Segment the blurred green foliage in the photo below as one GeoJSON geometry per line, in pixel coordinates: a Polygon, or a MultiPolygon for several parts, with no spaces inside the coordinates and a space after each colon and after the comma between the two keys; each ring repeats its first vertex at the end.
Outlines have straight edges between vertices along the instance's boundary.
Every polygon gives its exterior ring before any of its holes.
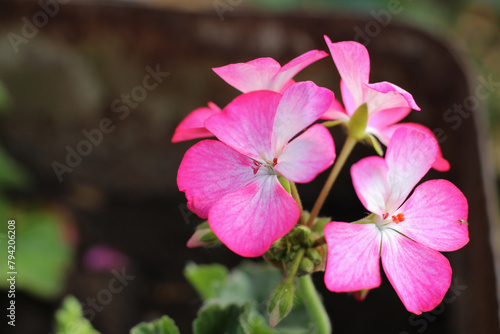
{"type": "Polygon", "coordinates": [[[56,313],[55,334],[99,334],[99,332],[94,329],[89,321],[84,317],[81,305],[76,298],[72,296],[69,296],[64,299],[61,307],[56,313]]]}
{"type": "MultiPolygon", "coordinates": [[[[10,289],[10,284],[7,278],[11,276],[8,272],[18,272],[15,276],[15,288],[24,291],[41,298],[54,298],[60,295],[64,289],[65,278],[72,259],[72,248],[64,234],[64,224],[59,216],[41,205],[28,203],[20,200],[12,201],[9,197],[10,191],[21,191],[28,188],[33,182],[32,178],[28,171],[14,159],[0,146],[0,247],[5,250],[5,257],[0,266],[0,289],[10,289]],[[15,220],[15,228],[9,233],[8,220],[15,220]]],[[[0,111],[11,102],[6,88],[0,80],[0,111]]]]}

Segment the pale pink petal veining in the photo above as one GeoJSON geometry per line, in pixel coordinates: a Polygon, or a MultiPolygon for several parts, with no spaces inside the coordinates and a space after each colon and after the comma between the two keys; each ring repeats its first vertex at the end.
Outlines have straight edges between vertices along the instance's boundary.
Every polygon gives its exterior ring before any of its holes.
{"type": "Polygon", "coordinates": [[[381,281],[380,272],[379,254],[380,250],[381,234],[374,224],[356,224],[340,222],[331,222],[325,226],[325,236],[328,246],[328,252],[326,268],[324,279],[328,289],[335,292],[348,292],[375,288],[379,286],[381,281]]]}
{"type": "Polygon", "coordinates": [[[220,240],[230,249],[241,256],[250,257],[260,256],[266,252],[274,241],[282,237],[290,231],[298,220],[299,214],[298,205],[288,192],[282,187],[275,175],[259,175],[250,183],[241,189],[219,199],[211,208],[208,219],[211,228],[220,240]]]}

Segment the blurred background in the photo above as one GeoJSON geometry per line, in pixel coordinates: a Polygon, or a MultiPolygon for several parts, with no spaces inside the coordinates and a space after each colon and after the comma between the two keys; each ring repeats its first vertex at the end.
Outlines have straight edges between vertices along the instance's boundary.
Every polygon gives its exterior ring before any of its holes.
{"type": "MultiPolygon", "coordinates": [[[[423,110],[409,117],[441,134],[443,154],[453,165],[448,173],[431,172],[429,178],[447,178],[456,184],[469,198],[471,242],[464,249],[450,255],[455,282],[446,302],[438,311],[413,318],[405,311],[387,280],[361,304],[345,294],[335,295],[324,290],[321,275],[314,276],[338,333],[499,333],[497,263],[500,241],[496,195],[500,182],[500,9],[499,1],[403,0],[235,0],[25,1],[3,0],[0,4],[0,190],[1,294],[8,295],[8,273],[16,269],[16,328],[1,322],[2,333],[55,333],[55,313],[65,295],[76,295],[92,325],[102,333],[127,333],[134,324],[167,314],[174,318],[183,333],[189,333],[201,301],[181,273],[187,262],[237,264],[242,260],[222,247],[211,249],[186,249],[185,244],[201,220],[187,210],[185,198],[176,187],[176,172],[184,153],[194,142],[170,144],[175,126],[192,110],[211,101],[223,106],[238,94],[212,72],[210,68],[269,55],[283,64],[311,49],[326,49],[322,35],[327,34],[333,41],[356,40],[368,46],[372,63],[370,81],[391,81],[410,91],[423,110]],[[8,267],[8,220],[16,220],[16,244],[14,269],[8,267]]],[[[346,221],[357,219],[364,210],[352,191],[347,171],[324,214],[346,221]]],[[[328,57],[301,72],[296,80],[312,80],[339,93],[339,75],[328,57]]],[[[314,183],[300,187],[305,206],[311,208],[324,176],[314,183]]],[[[351,162],[374,152],[367,147],[359,147],[351,162]]],[[[337,128],[333,133],[338,150],[345,136],[337,128]]]]}

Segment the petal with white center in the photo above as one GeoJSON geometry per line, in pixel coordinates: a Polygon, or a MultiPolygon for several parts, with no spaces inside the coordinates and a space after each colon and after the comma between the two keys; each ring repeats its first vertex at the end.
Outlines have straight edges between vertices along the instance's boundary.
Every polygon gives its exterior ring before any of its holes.
{"type": "Polygon", "coordinates": [[[380,252],[381,234],[375,224],[358,224],[339,222],[332,222],[325,226],[325,236],[328,246],[328,251],[325,275],[324,278],[326,287],[330,290],[336,292],[345,292],[356,291],[375,288],[379,286],[381,281],[379,260],[380,256],[380,252]]]}
{"type": "Polygon", "coordinates": [[[352,165],[351,170],[351,176],[354,188],[358,197],[366,209],[373,213],[383,216],[387,212],[386,207],[386,200],[388,196],[387,181],[387,176],[388,170],[387,165],[384,159],[376,156],[367,157],[352,165]]]}
{"type": "Polygon", "coordinates": [[[254,179],[254,174],[252,169],[253,163],[251,159],[237,152],[220,142],[213,140],[204,140],[191,147],[185,154],[178,171],[177,181],[179,190],[185,192],[188,202],[187,207],[202,218],[207,218],[209,209],[217,200],[227,194],[243,188],[254,179]]]}
{"type": "Polygon", "coordinates": [[[262,162],[262,158],[272,161],[273,157],[271,153],[271,132],[273,128],[273,123],[278,104],[281,98],[281,94],[269,91],[257,91],[244,94],[237,97],[223,109],[223,112],[215,115],[206,120],[205,124],[206,128],[210,131],[220,140],[240,153],[262,162]]]}
{"type": "Polygon", "coordinates": [[[418,186],[409,198],[396,213],[400,212],[404,214],[405,220],[398,224],[399,231],[417,242],[439,251],[454,251],[461,248],[469,241],[467,221],[468,209],[468,204],[466,199],[460,190],[449,181],[440,179],[428,181],[418,186]]]}
{"type": "Polygon", "coordinates": [[[210,210],[208,219],[210,227],[219,239],[230,249],[241,256],[254,257],[264,254],[269,248],[273,242],[287,234],[296,223],[299,217],[299,209],[297,203],[280,184],[276,175],[259,175],[250,183],[242,189],[224,196],[214,204],[210,210]]]}
{"type": "MultiPolygon", "coordinates": [[[[356,106],[359,106],[365,102],[364,100],[363,85],[369,82],[370,62],[368,51],[364,45],[353,41],[349,41],[333,43],[331,41],[327,36],[324,36],[326,42],[336,66],[342,79],[345,83],[349,91],[352,96],[356,106]]],[[[346,104],[346,110],[350,111],[346,104]]]]}
{"type": "Polygon", "coordinates": [[[285,148],[277,161],[277,165],[273,168],[290,181],[301,183],[306,183],[310,182],[320,173],[332,165],[335,158],[335,147],[330,132],[323,125],[317,124],[311,127],[299,136],[290,142],[285,148]]]}
{"type": "Polygon", "coordinates": [[[429,170],[436,159],[438,152],[438,145],[434,137],[426,133],[414,129],[404,128],[399,129],[393,134],[386,153],[386,161],[388,168],[387,180],[388,186],[388,197],[386,203],[386,207],[389,213],[395,212],[404,201],[415,186],[429,170]]]}
{"type": "Polygon", "coordinates": [[[327,111],[333,99],[333,94],[330,90],[320,87],[310,81],[294,83],[284,93],[282,98],[279,103],[274,121],[272,133],[272,150],[274,157],[279,156],[287,143],[300,132],[317,120],[327,111]]]}
{"type": "Polygon", "coordinates": [[[407,310],[413,313],[418,314],[432,310],[442,301],[450,285],[452,271],[449,261],[439,252],[413,241],[390,229],[386,229],[383,233],[382,240],[382,250],[381,255],[383,268],[388,278],[407,310]]]}

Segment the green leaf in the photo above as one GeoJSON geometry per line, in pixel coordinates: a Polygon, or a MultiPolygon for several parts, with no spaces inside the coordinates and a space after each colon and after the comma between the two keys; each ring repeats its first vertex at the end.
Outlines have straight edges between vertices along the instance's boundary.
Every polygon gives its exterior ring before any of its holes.
{"type": "Polygon", "coordinates": [[[246,312],[247,305],[241,306],[233,304],[227,306],[223,308],[220,304],[210,304],[199,311],[197,319],[193,322],[193,334],[246,334],[241,324],[241,318],[246,312]]]}
{"type": "Polygon", "coordinates": [[[137,325],[131,329],[130,334],[180,334],[179,330],[175,323],[169,316],[164,316],[159,319],[148,323],[143,322],[137,325]]]}
{"type": "Polygon", "coordinates": [[[218,296],[222,290],[227,284],[229,272],[227,268],[219,264],[205,265],[197,265],[193,263],[189,263],[184,270],[184,275],[193,286],[204,301],[218,296]]]}
{"type": "MultiPolygon", "coordinates": [[[[63,225],[57,216],[47,211],[33,210],[23,212],[19,211],[8,219],[15,219],[15,251],[14,256],[15,270],[8,269],[8,261],[2,261],[0,267],[2,271],[0,282],[0,288],[7,288],[7,272],[17,271],[16,280],[16,288],[25,291],[42,298],[55,298],[64,291],[66,275],[72,259],[72,248],[64,238],[63,225]]],[[[2,222],[1,227],[1,243],[7,251],[7,222],[2,222]]]]}
{"type": "Polygon", "coordinates": [[[99,334],[99,332],[94,329],[91,324],[83,315],[81,305],[77,299],[73,296],[67,296],[63,301],[62,306],[56,313],[56,329],[55,334],[99,334]]]}

